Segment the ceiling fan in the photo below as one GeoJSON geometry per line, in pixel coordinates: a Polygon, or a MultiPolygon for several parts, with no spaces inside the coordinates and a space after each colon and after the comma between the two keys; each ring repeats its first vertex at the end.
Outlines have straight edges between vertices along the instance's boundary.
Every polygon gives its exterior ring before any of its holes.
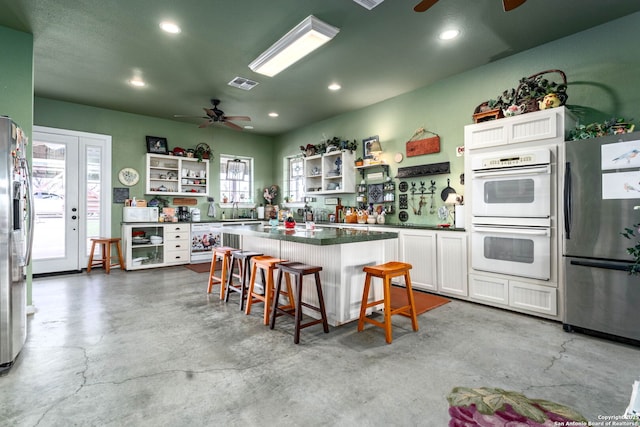
{"type": "Polygon", "coordinates": [[[206,116],[197,116],[175,115],[173,116],[177,118],[196,117],[200,117],[207,120],[198,126],[201,128],[205,128],[215,123],[221,123],[235,130],[242,130],[242,128],[236,124],[232,122],[233,120],[238,121],[251,121],[250,117],[246,116],[226,116],[223,111],[217,108],[221,101],[217,99],[211,99],[212,108],[202,108],[205,112],[206,116]]]}
{"type": "MultiPolygon", "coordinates": [[[[507,12],[512,10],[524,4],[526,0],[502,0],[504,11],[507,12]]],[[[438,0],[423,0],[414,7],[414,11],[419,12],[424,12],[437,3],[438,0]]]]}

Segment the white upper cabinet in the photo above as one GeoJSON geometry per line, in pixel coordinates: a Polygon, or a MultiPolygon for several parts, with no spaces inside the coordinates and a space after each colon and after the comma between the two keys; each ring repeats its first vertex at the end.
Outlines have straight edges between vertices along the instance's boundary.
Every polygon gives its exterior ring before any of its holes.
{"type": "Polygon", "coordinates": [[[465,126],[465,148],[469,150],[534,141],[544,141],[550,143],[565,141],[569,131],[575,127],[576,119],[564,106],[520,115],[508,118],[504,118],[465,126]]]}
{"type": "Polygon", "coordinates": [[[308,156],[304,158],[305,176],[305,195],[324,194],[331,194],[354,193],[355,187],[354,153],[347,151],[335,151],[321,155],[308,156]]]}
{"type": "Polygon", "coordinates": [[[207,196],[209,193],[209,160],[205,159],[201,161],[195,158],[166,155],[151,154],[147,154],[146,163],[146,194],[182,195],[197,196],[207,196]]]}

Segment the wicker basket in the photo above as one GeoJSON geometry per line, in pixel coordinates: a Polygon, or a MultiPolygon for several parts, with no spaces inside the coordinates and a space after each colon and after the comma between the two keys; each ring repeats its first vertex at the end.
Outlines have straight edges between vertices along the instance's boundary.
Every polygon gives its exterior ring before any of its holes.
{"type": "MultiPolygon", "coordinates": [[[[515,100],[515,105],[525,105],[525,109],[524,112],[532,112],[540,110],[538,102],[545,96],[543,95],[532,99],[526,89],[526,82],[528,81],[539,82],[545,74],[555,73],[559,74],[562,80],[562,84],[566,87],[567,83],[566,75],[563,71],[555,69],[546,70],[532,75],[523,80],[516,89],[515,100]]],[[[556,94],[561,101],[561,105],[565,105],[566,101],[568,97],[565,91],[556,94]]]]}

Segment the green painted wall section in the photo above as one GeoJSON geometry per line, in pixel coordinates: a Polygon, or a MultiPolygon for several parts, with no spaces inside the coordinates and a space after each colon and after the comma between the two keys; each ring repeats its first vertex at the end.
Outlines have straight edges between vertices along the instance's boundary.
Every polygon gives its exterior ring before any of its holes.
{"type": "MultiPolygon", "coordinates": [[[[31,138],[33,118],[33,35],[17,31],[0,26],[0,65],[0,115],[9,116],[22,127],[28,137],[31,138]]],[[[27,275],[27,305],[32,306],[32,284],[31,267],[29,265],[27,275]]],[[[31,154],[30,147],[26,155],[30,158],[31,154]]]]}
{"type": "MultiPolygon", "coordinates": [[[[272,165],[275,161],[272,150],[273,141],[271,137],[259,136],[246,132],[240,132],[213,127],[201,129],[195,124],[191,124],[104,109],[43,98],[35,98],[35,117],[34,121],[36,125],[87,132],[112,135],[112,187],[124,187],[118,180],[118,171],[125,167],[132,167],[142,173],[141,181],[130,188],[130,196],[150,200],[153,196],[145,196],[144,172],[146,165],[146,135],[166,137],[170,150],[176,147],[195,148],[198,143],[206,143],[212,148],[214,158],[210,160],[209,177],[219,176],[219,154],[225,154],[254,157],[254,168],[255,193],[254,200],[258,203],[262,202],[262,189],[266,186],[274,183],[272,165]]],[[[123,205],[114,203],[112,213],[112,235],[119,236],[123,205]]],[[[215,179],[210,182],[210,195],[219,201],[219,183],[215,179]]],[[[200,207],[205,219],[208,206],[206,197],[198,197],[200,207]]]]}
{"type": "MultiPolygon", "coordinates": [[[[464,157],[456,157],[456,147],[464,145],[464,126],[473,123],[472,114],[478,105],[501,94],[504,90],[517,87],[520,78],[545,70],[560,69],[567,74],[569,99],[566,105],[576,113],[584,124],[607,119],[613,116],[633,119],[640,125],[640,58],[637,54],[637,42],[640,38],[640,12],[583,32],[477,68],[415,91],[351,113],[342,115],[302,128],[279,137],[275,149],[275,159],[300,153],[299,145],[318,144],[325,138],[357,139],[359,143],[358,155],[362,155],[361,142],[363,138],[378,134],[384,151],[383,159],[391,165],[391,177],[395,176],[398,167],[402,167],[450,161],[451,174],[407,180],[415,182],[436,179],[436,196],[447,184],[447,177],[458,192],[464,194],[465,189],[458,179],[464,168],[464,157]],[[441,141],[440,153],[407,158],[398,164],[393,161],[394,153],[405,153],[405,143],[420,126],[439,134],[441,141]]],[[[433,225],[439,222],[437,215],[424,214],[424,208],[422,216],[410,215],[408,222],[433,225]]],[[[343,196],[343,205],[355,205],[354,195],[343,196]]],[[[277,182],[282,182],[282,169],[278,164],[275,170],[277,182]]],[[[398,223],[397,214],[388,218],[387,222],[398,223]]],[[[442,199],[436,197],[436,209],[442,205],[442,199]]],[[[319,195],[319,206],[324,198],[319,195]]]]}
{"type": "Polygon", "coordinates": [[[33,35],[17,31],[0,26],[0,55],[2,67],[0,73],[0,115],[8,116],[21,126],[30,138],[33,119],[33,35]]]}

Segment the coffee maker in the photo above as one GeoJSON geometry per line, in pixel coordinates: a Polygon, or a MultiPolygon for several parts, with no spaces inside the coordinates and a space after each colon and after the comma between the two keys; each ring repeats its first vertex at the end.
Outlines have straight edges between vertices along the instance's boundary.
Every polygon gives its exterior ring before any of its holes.
{"type": "Polygon", "coordinates": [[[191,218],[189,210],[190,209],[186,206],[178,206],[177,209],[177,217],[179,222],[189,222],[191,218]]]}

